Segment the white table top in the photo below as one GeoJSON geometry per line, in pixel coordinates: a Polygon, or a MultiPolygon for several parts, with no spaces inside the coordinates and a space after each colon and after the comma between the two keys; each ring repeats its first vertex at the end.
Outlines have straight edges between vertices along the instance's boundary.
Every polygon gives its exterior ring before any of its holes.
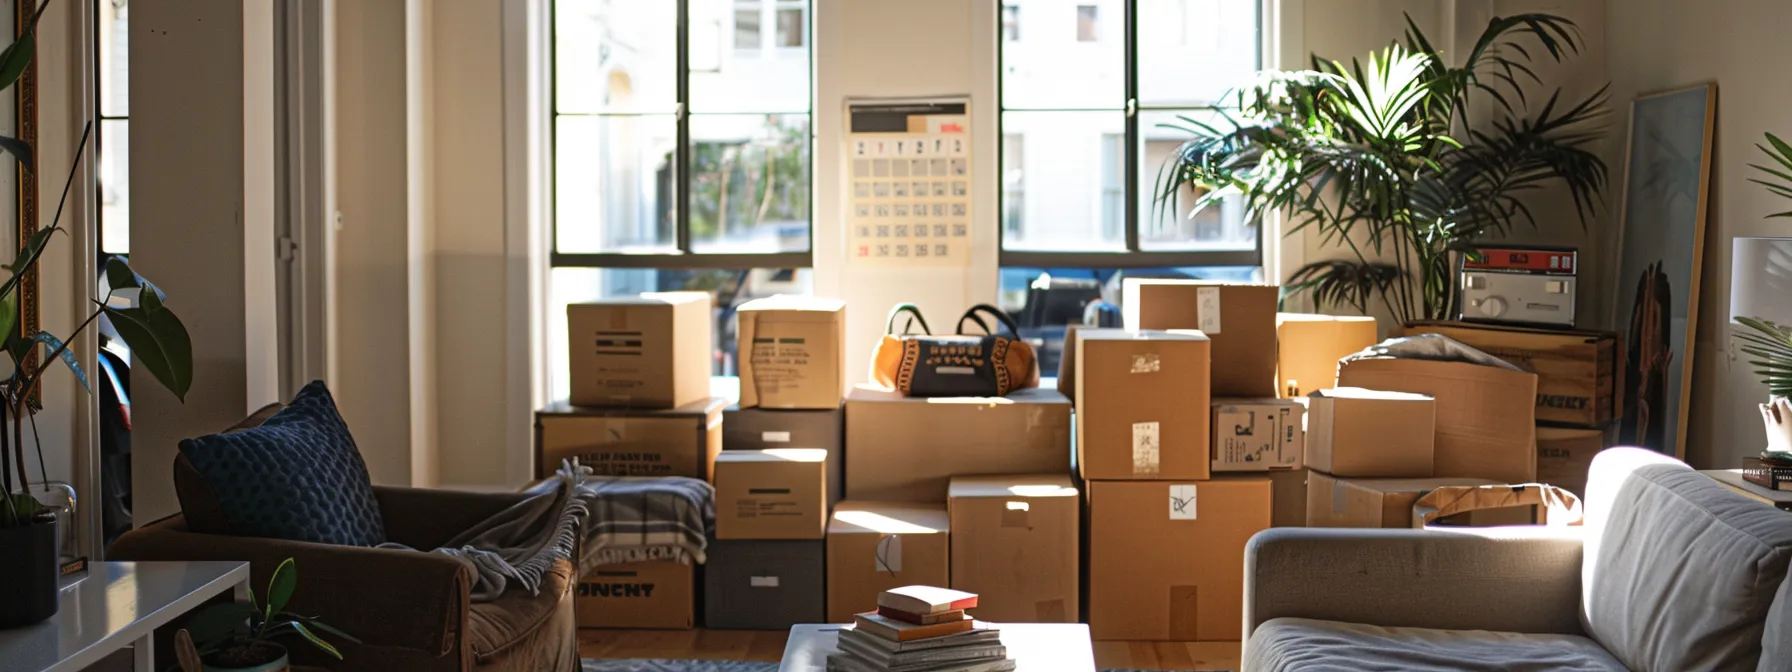
{"type": "MultiPolygon", "coordinates": [[[[1004,623],[989,625],[1000,630],[1002,643],[1007,647],[1009,657],[1017,661],[1016,672],[1096,672],[1088,625],[1075,623],[1063,624],[1004,623]]],[[[792,627],[779,672],[826,672],[826,656],[837,651],[837,632],[853,626],[833,624],[800,624],[792,627]]]]}
{"type": "Polygon", "coordinates": [[[212,598],[250,580],[249,565],[241,562],[182,562],[114,563],[91,563],[87,575],[62,588],[58,613],[45,622],[27,627],[0,631],[0,659],[6,672],[78,672],[212,598]]]}

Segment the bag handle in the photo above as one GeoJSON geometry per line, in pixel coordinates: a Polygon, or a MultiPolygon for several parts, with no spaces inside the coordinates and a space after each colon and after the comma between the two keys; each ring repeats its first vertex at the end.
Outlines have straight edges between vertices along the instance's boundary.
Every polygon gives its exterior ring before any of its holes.
{"type": "Polygon", "coordinates": [[[988,324],[980,317],[978,313],[986,313],[996,318],[999,326],[1005,326],[1014,337],[1019,338],[1017,325],[1007,313],[987,304],[976,304],[966,311],[958,323],[957,330],[958,335],[965,335],[965,324],[967,320],[975,322],[986,334],[995,335],[996,331],[990,329],[988,324]]]}
{"type": "Polygon", "coordinates": [[[903,331],[905,335],[911,333],[911,329],[914,323],[919,323],[924,334],[931,335],[931,331],[924,318],[916,305],[912,303],[899,303],[893,307],[888,316],[886,323],[886,335],[893,335],[897,319],[904,314],[909,314],[912,318],[911,324],[905,326],[903,331]]]}

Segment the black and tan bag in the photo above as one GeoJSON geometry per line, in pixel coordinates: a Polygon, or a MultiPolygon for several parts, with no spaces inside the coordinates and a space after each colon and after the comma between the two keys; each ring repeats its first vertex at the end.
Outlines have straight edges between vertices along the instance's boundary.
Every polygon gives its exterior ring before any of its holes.
{"type": "Polygon", "coordinates": [[[893,307],[886,324],[886,332],[873,354],[870,376],[874,382],[908,396],[926,397],[1003,396],[1014,390],[1038,386],[1038,370],[1036,356],[1031,346],[1019,339],[1017,326],[1010,317],[999,309],[983,304],[973,306],[958,320],[957,335],[934,336],[917,307],[905,302],[893,307]],[[983,315],[994,316],[998,326],[1008,328],[1005,336],[983,319],[983,315]],[[980,335],[965,333],[967,323],[976,323],[984,333],[980,335]],[[896,333],[897,322],[904,317],[910,318],[900,335],[896,333]],[[917,323],[923,333],[914,335],[911,330],[917,323]]]}

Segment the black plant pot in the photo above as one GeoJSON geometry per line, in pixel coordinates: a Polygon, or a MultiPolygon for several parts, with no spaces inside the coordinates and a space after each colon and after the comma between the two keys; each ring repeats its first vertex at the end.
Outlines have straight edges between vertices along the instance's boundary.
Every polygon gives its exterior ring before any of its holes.
{"type": "Polygon", "coordinates": [[[0,629],[21,627],[43,621],[54,615],[58,608],[58,550],[56,545],[55,522],[53,518],[16,527],[0,528],[0,629]]]}

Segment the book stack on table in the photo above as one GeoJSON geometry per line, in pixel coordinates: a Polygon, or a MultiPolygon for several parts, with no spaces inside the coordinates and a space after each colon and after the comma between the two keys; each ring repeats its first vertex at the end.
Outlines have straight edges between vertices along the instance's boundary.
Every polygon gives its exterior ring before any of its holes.
{"type": "Polygon", "coordinates": [[[879,595],[876,611],[857,614],[853,628],[840,631],[838,641],[839,652],[828,656],[828,672],[1008,672],[1015,669],[1015,662],[1009,658],[997,630],[970,617],[964,610],[977,606],[977,594],[926,586],[907,586],[885,591],[879,595]]]}

